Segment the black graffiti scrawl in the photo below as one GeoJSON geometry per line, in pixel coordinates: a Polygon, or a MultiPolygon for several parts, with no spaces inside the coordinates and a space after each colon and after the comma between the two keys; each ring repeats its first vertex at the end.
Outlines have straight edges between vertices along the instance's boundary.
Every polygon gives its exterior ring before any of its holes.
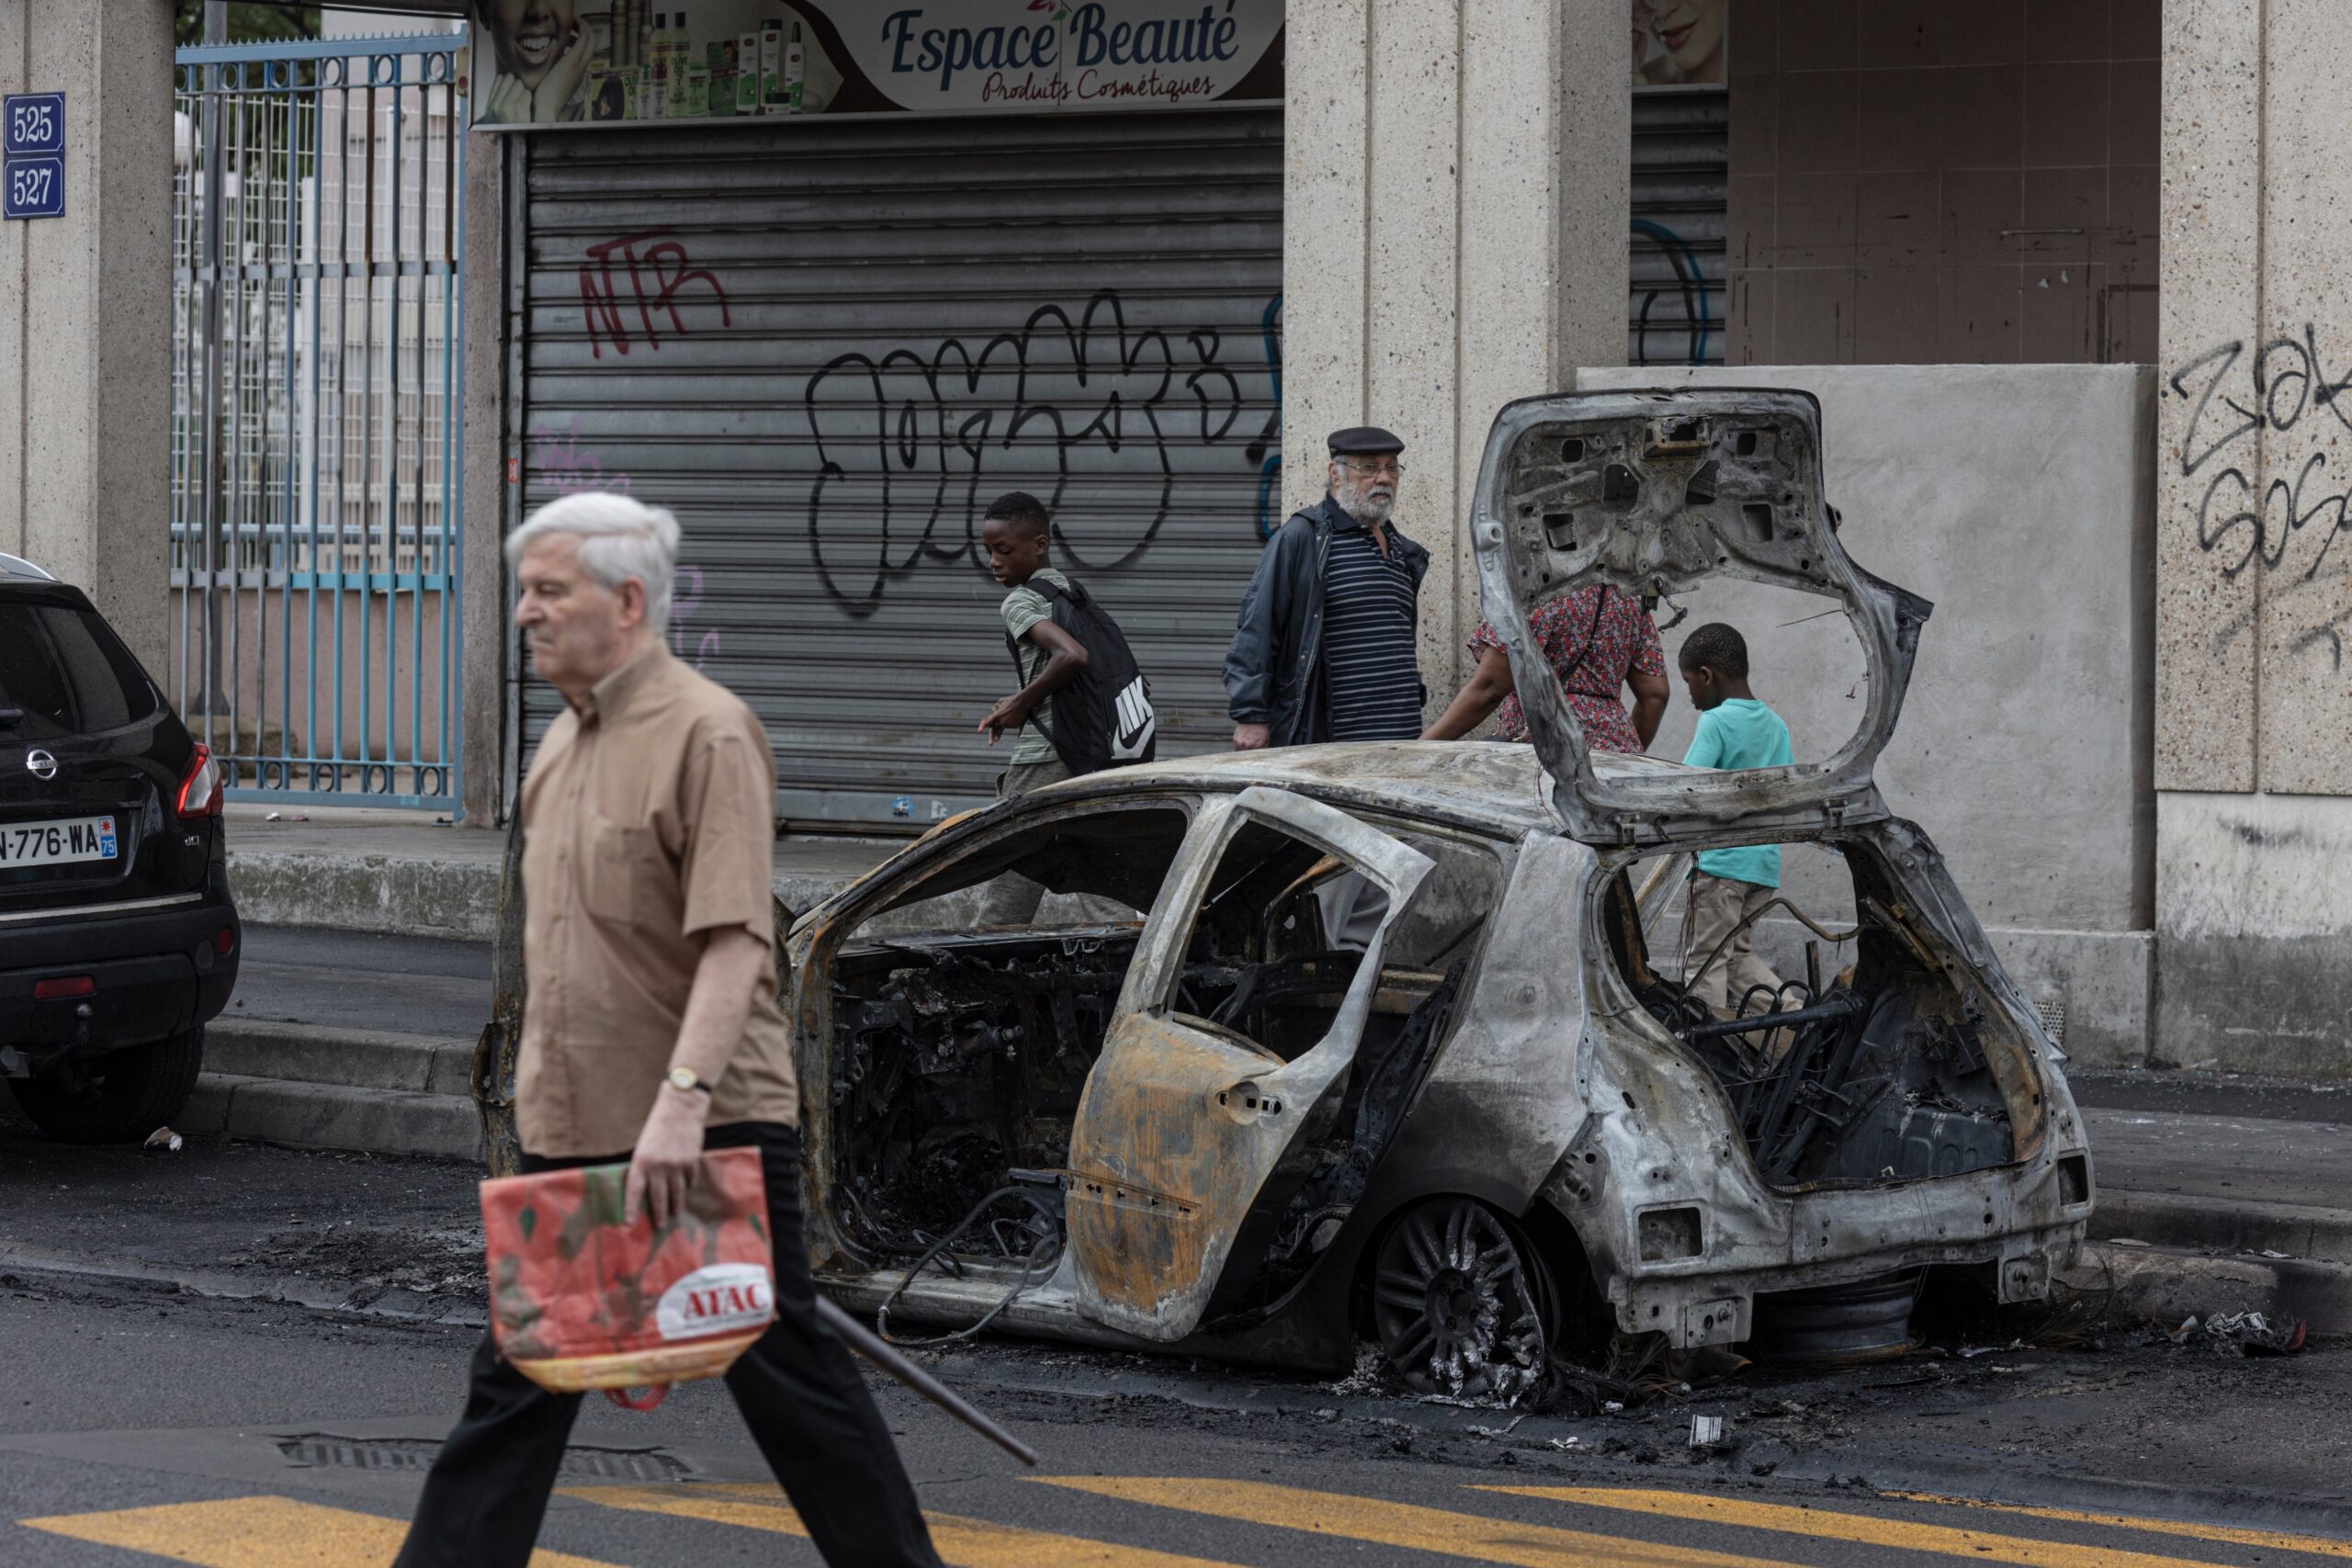
{"type": "MultiPolygon", "coordinates": [[[[2300,333],[2274,336],[2251,354],[2244,339],[2222,343],[2176,367],[2166,380],[2166,394],[2190,405],[2177,450],[2168,454],[2184,479],[2204,481],[2193,507],[2196,545],[2227,581],[2259,566],[2271,614],[2287,618],[2290,652],[2327,647],[2335,671],[2345,668],[2345,627],[2352,614],[2343,604],[2344,561],[2323,576],[2340,535],[2352,530],[2352,490],[2341,470],[2331,470],[2328,446],[2352,431],[2352,369],[2340,378],[2332,374],[2314,325],[2307,323],[2300,333]],[[2272,477],[2259,490],[2255,476],[2266,468],[2272,477]]],[[[2250,628],[2255,612],[2248,610],[2227,622],[2212,638],[2216,654],[2250,628]]]]}
{"type": "Polygon", "coordinates": [[[808,380],[804,400],[820,464],[808,498],[808,532],[821,586],[847,616],[864,619],[879,608],[888,587],[929,562],[981,564],[978,515],[998,491],[1017,485],[1037,491],[1057,517],[1057,540],[1065,557],[1080,570],[1114,574],[1149,551],[1176,502],[1179,479],[1204,479],[1197,457],[1181,473],[1176,458],[1185,447],[1215,449],[1230,440],[1235,479],[1245,508],[1257,482],[1257,462],[1242,448],[1259,432],[1239,377],[1271,375],[1264,363],[1223,364],[1224,338],[1212,327],[1181,331],[1130,326],[1119,294],[1103,289],[1073,314],[1057,302],[1037,305],[1021,327],[978,344],[952,337],[927,347],[840,355],[808,380]],[[1125,504],[1109,519],[1082,507],[1063,517],[1062,502],[1075,475],[1141,488],[1147,505],[1125,504]]]}

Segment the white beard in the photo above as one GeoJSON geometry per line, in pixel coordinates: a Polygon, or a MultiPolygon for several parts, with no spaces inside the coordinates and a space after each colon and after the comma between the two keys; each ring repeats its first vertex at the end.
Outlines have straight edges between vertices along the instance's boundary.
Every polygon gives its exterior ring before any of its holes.
{"type": "Polygon", "coordinates": [[[1373,497],[1367,494],[1368,488],[1344,483],[1334,488],[1334,498],[1345,512],[1365,525],[1385,525],[1393,514],[1394,495],[1373,497]]]}

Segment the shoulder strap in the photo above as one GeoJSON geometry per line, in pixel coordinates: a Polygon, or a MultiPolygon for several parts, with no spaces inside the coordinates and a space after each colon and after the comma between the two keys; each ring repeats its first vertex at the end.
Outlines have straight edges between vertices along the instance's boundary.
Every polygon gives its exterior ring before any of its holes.
{"type": "Polygon", "coordinates": [[[1600,585],[1593,619],[1576,658],[1558,676],[1565,694],[1568,679],[1582,668],[1593,648],[1600,625],[1607,605],[1611,588],[1604,582],[1600,585]]]}

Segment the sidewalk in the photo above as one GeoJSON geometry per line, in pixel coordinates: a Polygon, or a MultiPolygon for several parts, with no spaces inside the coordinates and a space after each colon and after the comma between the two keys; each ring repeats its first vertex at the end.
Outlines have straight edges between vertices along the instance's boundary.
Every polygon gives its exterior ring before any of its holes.
{"type": "Polygon", "coordinates": [[[2192,1314],[2257,1310],[2272,1320],[2304,1318],[2314,1335],[2352,1337],[2352,1086],[2303,1084],[2224,1075],[2136,1070],[2071,1075],[2092,1148],[2097,1196],[2090,1247],[2071,1282],[2091,1289],[2113,1287],[2149,1317],[2177,1322],[2192,1314]]]}
{"type": "Polygon", "coordinates": [[[2269,1249],[2352,1264],[2352,1235],[2311,1217],[2352,1213],[2352,1085],[2308,1085],[2223,1076],[2143,1071],[2081,1074],[2072,1079],[2089,1131],[2101,1208],[2109,1214],[2110,1235],[2220,1248],[2269,1249]]]}
{"type": "MultiPolygon", "coordinates": [[[[254,923],[488,941],[494,933],[498,879],[506,840],[504,830],[448,826],[427,814],[387,809],[235,806],[227,808],[228,855],[232,886],[243,918],[254,923]]],[[[775,852],[775,890],[795,911],[804,910],[902,847],[907,840],[801,836],[778,840],[775,852]]]]}
{"type": "MultiPolygon", "coordinates": [[[[458,1159],[479,1159],[482,1138],[469,1081],[474,1047],[490,1011],[490,955],[506,833],[452,826],[424,814],[384,809],[237,806],[228,807],[228,855],[232,886],[249,932],[243,968],[231,1009],[207,1029],[206,1070],[178,1130],[306,1147],[458,1159]]],[[[802,837],[779,840],[774,854],[775,890],[794,911],[806,910],[900,848],[906,840],[802,837]]]]}

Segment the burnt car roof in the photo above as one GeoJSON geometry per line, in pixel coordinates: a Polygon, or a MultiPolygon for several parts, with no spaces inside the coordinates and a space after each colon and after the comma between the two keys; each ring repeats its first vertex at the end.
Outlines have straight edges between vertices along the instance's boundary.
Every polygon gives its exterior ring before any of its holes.
{"type": "MultiPolygon", "coordinates": [[[[1115,795],[1139,789],[1193,788],[1232,791],[1261,784],[1339,801],[1384,807],[1518,838],[1531,830],[1559,831],[1545,795],[1548,785],[1532,747],[1516,742],[1411,741],[1327,744],[1204,754],[1105,771],[1046,787],[1054,798],[1115,795]]],[[[1697,772],[1661,759],[1599,751],[1592,765],[1603,777],[1623,778],[1697,772]]]]}

